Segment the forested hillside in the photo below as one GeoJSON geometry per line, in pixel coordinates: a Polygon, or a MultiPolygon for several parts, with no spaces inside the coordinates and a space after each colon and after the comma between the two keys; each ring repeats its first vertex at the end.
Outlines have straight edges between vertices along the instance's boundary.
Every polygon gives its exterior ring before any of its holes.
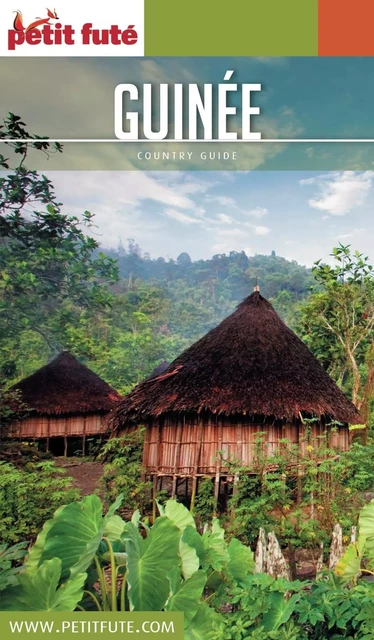
{"type": "Polygon", "coordinates": [[[170,361],[186,347],[216,325],[235,308],[242,299],[253,291],[254,284],[258,281],[263,295],[272,300],[277,309],[287,322],[292,323],[295,304],[307,295],[314,280],[310,270],[276,255],[247,257],[244,252],[216,255],[211,259],[192,262],[187,253],[182,253],[177,260],[150,259],[131,238],[125,248],[121,242],[117,252],[108,252],[109,257],[118,261],[119,276],[111,291],[110,306],[102,309],[84,309],[68,300],[61,301],[58,308],[49,309],[48,317],[32,329],[21,329],[2,343],[1,358],[1,372],[12,383],[42,365],[62,348],[69,349],[96,371],[121,392],[125,392],[150,373],[157,364],[164,359],[170,361]]]}
{"type": "MultiPolygon", "coordinates": [[[[45,177],[27,167],[30,134],[19,117],[9,114],[0,128],[0,136],[19,140],[12,144],[14,168],[6,157],[0,156],[4,177],[0,178],[0,366],[1,386],[5,389],[42,366],[64,349],[69,350],[121,393],[126,393],[164,360],[169,362],[233,311],[236,305],[253,291],[254,285],[258,284],[262,295],[270,300],[285,322],[294,329],[367,417],[370,412],[374,382],[374,270],[367,256],[342,245],[332,249],[333,267],[317,262],[312,270],[274,254],[248,256],[243,252],[214,255],[211,259],[192,261],[188,253],[181,253],[176,260],[152,257],[138,246],[136,239],[120,240],[117,251],[106,251],[90,232],[93,225],[93,215],[86,210],[78,217],[67,215],[55,194],[53,184],[45,177]]],[[[33,147],[42,152],[61,153],[62,147],[36,138],[33,147]]]]}

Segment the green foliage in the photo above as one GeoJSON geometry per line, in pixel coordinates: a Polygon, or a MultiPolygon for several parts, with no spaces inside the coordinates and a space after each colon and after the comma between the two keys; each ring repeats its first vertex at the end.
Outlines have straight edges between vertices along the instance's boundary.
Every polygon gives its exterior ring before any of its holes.
{"type": "Polygon", "coordinates": [[[340,580],[332,575],[327,574],[320,579],[311,583],[289,582],[260,574],[247,577],[245,585],[234,590],[232,595],[233,613],[225,618],[226,627],[223,638],[238,640],[246,638],[266,640],[270,638],[277,640],[287,639],[322,640],[344,638],[369,640],[372,636],[371,629],[373,614],[371,604],[374,593],[373,584],[363,582],[350,589],[340,580]]]}
{"type": "MultiPolygon", "coordinates": [[[[115,261],[96,251],[99,245],[92,237],[83,231],[93,226],[93,216],[87,211],[83,212],[80,218],[62,213],[61,204],[56,198],[51,180],[26,166],[30,149],[46,153],[62,152],[62,147],[30,134],[21,118],[9,113],[0,126],[0,138],[14,138],[16,142],[7,143],[10,159],[0,155],[0,166],[8,173],[0,178],[0,234],[3,240],[0,247],[0,332],[11,341],[20,342],[23,331],[38,334],[52,347],[51,340],[55,333],[55,322],[61,322],[59,303],[70,301],[81,311],[86,308],[93,315],[94,310],[106,306],[111,298],[105,282],[117,280],[117,267],[115,261]],[[24,142],[35,138],[35,142],[24,142]]],[[[9,356],[1,367],[10,370],[14,363],[9,356]]]]}
{"type": "Polygon", "coordinates": [[[9,546],[5,543],[0,545],[0,592],[10,586],[13,586],[17,584],[17,575],[21,569],[21,567],[17,566],[27,553],[25,549],[27,542],[21,542],[15,545],[9,546]]]}
{"type": "Polygon", "coordinates": [[[194,516],[198,518],[203,524],[211,521],[212,516],[214,507],[214,486],[212,478],[207,477],[202,480],[199,484],[198,492],[195,499],[194,510],[194,516]]]}
{"type": "Polygon", "coordinates": [[[79,495],[78,491],[71,488],[71,478],[65,476],[65,471],[56,467],[52,461],[29,463],[21,468],[16,468],[10,464],[0,462],[0,541],[7,543],[19,542],[25,539],[33,539],[43,524],[54,512],[58,506],[77,499],[79,495]]]}
{"type": "MultiPolygon", "coordinates": [[[[334,524],[340,522],[345,536],[349,537],[351,527],[357,524],[357,513],[365,501],[364,492],[374,488],[374,452],[372,440],[366,446],[355,442],[348,451],[340,451],[330,446],[328,435],[311,438],[308,421],[305,421],[305,434],[298,446],[284,440],[279,443],[279,449],[271,459],[275,470],[265,472],[267,460],[264,451],[264,436],[259,435],[255,443],[256,455],[252,467],[242,467],[233,462],[229,463],[231,473],[237,476],[234,492],[229,502],[231,514],[228,525],[229,534],[238,537],[252,546],[257,539],[260,526],[266,531],[274,530],[282,546],[290,544],[295,548],[314,548],[322,543],[328,549],[334,524]],[[306,454],[300,458],[299,447],[303,443],[306,454]]],[[[336,427],[332,425],[332,433],[336,427]]]]}
{"type": "Polygon", "coordinates": [[[335,262],[334,266],[322,264],[321,261],[316,262],[313,271],[317,283],[315,291],[299,309],[299,318],[296,328],[307,345],[321,361],[330,374],[334,376],[352,398],[357,407],[361,408],[365,419],[367,419],[373,394],[374,374],[374,353],[373,349],[374,327],[374,270],[367,257],[357,251],[352,252],[349,246],[338,245],[331,254],[335,262]]]}
{"type": "Polygon", "coordinates": [[[83,596],[83,586],[86,578],[86,574],[78,574],[64,583],[60,585],[61,573],[61,562],[57,557],[45,562],[33,572],[24,571],[18,575],[18,585],[5,591],[1,606],[3,610],[22,611],[74,611],[83,596]]]}
{"type": "Polygon", "coordinates": [[[143,446],[144,435],[143,430],[140,429],[133,432],[128,433],[121,437],[110,439],[104,446],[98,458],[101,461],[105,463],[102,481],[104,485],[105,493],[105,498],[108,502],[112,502],[119,494],[123,495],[124,502],[127,509],[143,508],[147,490],[150,486],[150,483],[141,481],[143,446]]]}
{"type": "MultiPolygon", "coordinates": [[[[121,506],[121,496],[104,516],[98,496],[86,496],[81,502],[59,508],[52,519],[46,523],[20,572],[12,574],[11,583],[2,591],[2,610],[69,611],[91,609],[110,611],[147,610],[183,611],[185,617],[185,640],[322,640],[344,638],[352,640],[372,640],[374,619],[373,604],[374,584],[356,579],[350,586],[345,578],[327,572],[315,581],[306,583],[273,578],[265,574],[253,574],[253,556],[249,549],[233,537],[229,543],[217,519],[213,519],[211,527],[202,535],[198,533],[194,519],[185,507],[173,500],[159,507],[161,514],[150,528],[141,518],[139,512],[134,513],[131,522],[124,522],[115,512],[121,506]],[[183,576],[183,545],[194,551],[198,560],[197,568],[187,577],[183,576]]],[[[374,539],[374,502],[360,513],[360,525],[366,540],[374,539]]],[[[20,547],[9,550],[10,558],[0,565],[0,584],[3,584],[10,560],[19,559],[25,551],[20,547]]]]}
{"type": "Polygon", "coordinates": [[[10,424],[15,421],[23,419],[28,416],[28,408],[22,401],[20,392],[16,390],[9,390],[3,389],[0,384],[0,437],[3,438],[9,435],[10,424]]]}

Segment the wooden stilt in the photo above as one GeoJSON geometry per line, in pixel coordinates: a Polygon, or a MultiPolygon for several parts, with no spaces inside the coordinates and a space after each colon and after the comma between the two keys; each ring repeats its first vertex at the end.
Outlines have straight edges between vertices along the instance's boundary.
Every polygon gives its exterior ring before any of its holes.
{"type": "Polygon", "coordinates": [[[186,477],[185,480],[185,497],[186,501],[188,499],[188,495],[189,481],[188,477],[186,477]]]}
{"type": "MultiPolygon", "coordinates": [[[[172,498],[176,497],[177,484],[178,476],[178,467],[180,452],[182,436],[182,424],[179,424],[178,429],[177,442],[175,450],[174,463],[174,470],[172,486],[172,498]]],[[[184,420],[185,423],[185,417],[184,420]]]]}
{"type": "Polygon", "coordinates": [[[192,480],[192,488],[191,497],[190,508],[190,512],[193,513],[194,509],[195,500],[197,491],[197,476],[194,476],[192,480]]]}
{"type": "Polygon", "coordinates": [[[153,476],[152,498],[152,521],[154,524],[156,517],[156,510],[157,504],[156,506],[157,493],[157,489],[158,477],[155,473],[153,476]]]}
{"type": "Polygon", "coordinates": [[[66,434],[64,437],[64,457],[67,457],[67,450],[68,442],[66,434]]]}
{"type": "Polygon", "coordinates": [[[203,429],[202,425],[198,425],[198,431],[200,431],[200,437],[198,437],[198,443],[195,456],[193,476],[192,483],[192,488],[190,508],[191,513],[193,513],[194,506],[197,490],[197,484],[198,480],[197,475],[198,471],[202,445],[203,435],[203,429]]]}
{"type": "MultiPolygon", "coordinates": [[[[214,490],[214,500],[213,515],[215,516],[217,515],[218,499],[219,501],[220,481],[221,459],[219,457],[217,458],[216,467],[215,483],[214,490]]],[[[222,425],[218,425],[218,450],[222,452],[222,425]]]]}
{"type": "Polygon", "coordinates": [[[46,452],[49,452],[49,446],[50,428],[50,419],[48,416],[47,425],[47,430],[46,447],[46,452]]]}
{"type": "Polygon", "coordinates": [[[85,455],[86,445],[86,415],[84,415],[83,424],[83,429],[82,448],[82,457],[86,456],[85,455]]]}
{"type": "Polygon", "coordinates": [[[214,504],[213,515],[216,516],[217,514],[218,501],[219,497],[220,483],[220,472],[219,469],[217,473],[216,471],[215,481],[214,492],[214,504]]]}

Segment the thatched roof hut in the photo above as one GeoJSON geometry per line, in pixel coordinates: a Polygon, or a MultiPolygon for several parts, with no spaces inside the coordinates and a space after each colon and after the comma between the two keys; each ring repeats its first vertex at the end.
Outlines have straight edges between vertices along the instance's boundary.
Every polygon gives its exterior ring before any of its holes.
{"type": "Polygon", "coordinates": [[[249,465],[253,458],[253,446],[259,431],[266,432],[267,455],[272,455],[281,439],[286,438],[295,443],[301,442],[305,430],[302,420],[315,418],[312,429],[315,436],[324,433],[332,421],[339,421],[338,430],[332,434],[333,443],[345,449],[349,445],[348,425],[363,422],[355,407],[328,375],[306,346],[282,321],[268,301],[257,290],[240,304],[232,314],[184,352],[159,376],[142,382],[118,404],[110,419],[111,428],[121,431],[137,424],[147,426],[143,463],[150,473],[181,475],[217,474],[217,451],[223,451],[228,457],[233,456],[249,465]]]}
{"type": "Polygon", "coordinates": [[[95,435],[106,430],[105,416],[111,411],[121,398],[119,394],[95,373],[77,360],[69,351],[63,351],[57,357],[34,373],[16,384],[12,388],[21,392],[21,401],[29,407],[28,417],[13,427],[9,434],[14,437],[31,438],[41,438],[95,435]]]}

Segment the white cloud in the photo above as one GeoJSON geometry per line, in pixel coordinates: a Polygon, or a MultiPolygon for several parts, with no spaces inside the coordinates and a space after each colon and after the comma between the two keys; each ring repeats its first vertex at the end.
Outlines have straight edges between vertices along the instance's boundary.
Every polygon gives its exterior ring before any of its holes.
{"type": "Polygon", "coordinates": [[[220,223],[225,224],[231,225],[234,221],[231,217],[225,214],[221,213],[219,214],[218,214],[217,218],[220,223]]]}
{"type": "Polygon", "coordinates": [[[350,171],[346,171],[341,173],[336,173],[324,175],[299,181],[301,185],[315,185],[317,189],[316,195],[308,201],[310,207],[318,210],[325,211],[333,215],[340,216],[348,214],[364,204],[372,187],[374,172],[368,171],[361,173],[350,171]]]}
{"type": "Polygon", "coordinates": [[[166,215],[170,218],[187,225],[194,224],[201,224],[202,220],[201,219],[197,219],[191,216],[176,210],[172,209],[168,209],[164,211],[165,215],[166,215]]]}
{"type": "Polygon", "coordinates": [[[255,235],[261,236],[265,236],[269,234],[271,230],[269,227],[258,225],[254,225],[250,223],[246,222],[248,223],[245,223],[245,226],[250,228],[254,231],[255,235]]]}
{"type": "Polygon", "coordinates": [[[264,236],[269,234],[271,230],[270,229],[270,228],[263,226],[255,226],[254,229],[255,234],[260,236],[264,236]]]}
{"type": "Polygon", "coordinates": [[[237,206],[235,201],[233,198],[225,196],[208,196],[209,201],[217,202],[218,203],[222,206],[235,207],[237,206]]]}
{"type": "Polygon", "coordinates": [[[259,219],[263,217],[268,213],[268,208],[256,207],[247,212],[251,216],[259,219]]]}

